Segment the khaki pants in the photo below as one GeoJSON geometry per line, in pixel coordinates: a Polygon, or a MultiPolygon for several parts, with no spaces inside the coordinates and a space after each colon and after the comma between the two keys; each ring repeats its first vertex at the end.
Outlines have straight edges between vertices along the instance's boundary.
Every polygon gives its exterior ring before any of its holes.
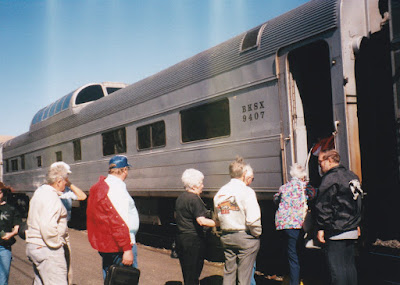
{"type": "Polygon", "coordinates": [[[66,242],[68,243],[64,245],[65,257],[67,264],[68,275],[67,276],[68,280],[68,284],[71,285],[73,284],[73,274],[71,262],[71,247],[69,242],[66,242]]]}
{"type": "Polygon", "coordinates": [[[67,263],[66,261],[64,247],[61,247],[57,249],[52,249],[44,246],[40,246],[30,243],[26,243],[26,253],[29,260],[33,263],[34,273],[35,275],[33,285],[68,285],[67,276],[67,263]]]}
{"type": "Polygon", "coordinates": [[[246,285],[250,284],[253,267],[260,247],[260,240],[249,234],[243,231],[234,233],[224,234],[220,237],[224,247],[225,263],[223,285],[230,285],[235,284],[246,285]]]}

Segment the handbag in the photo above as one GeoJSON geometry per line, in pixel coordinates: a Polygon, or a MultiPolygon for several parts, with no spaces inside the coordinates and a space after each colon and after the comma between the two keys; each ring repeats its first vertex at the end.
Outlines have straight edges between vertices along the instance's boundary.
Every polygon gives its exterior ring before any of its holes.
{"type": "Polygon", "coordinates": [[[19,237],[24,240],[26,239],[25,231],[28,229],[27,222],[28,221],[23,221],[19,226],[18,233],[19,237]]]}
{"type": "Polygon", "coordinates": [[[138,284],[140,275],[140,270],[131,266],[117,265],[113,264],[115,265],[112,265],[108,268],[105,280],[104,285],[134,285],[138,284]]]}
{"type": "Polygon", "coordinates": [[[303,226],[302,226],[305,233],[310,233],[313,229],[314,224],[312,215],[311,210],[307,210],[306,214],[304,218],[303,226]]]}

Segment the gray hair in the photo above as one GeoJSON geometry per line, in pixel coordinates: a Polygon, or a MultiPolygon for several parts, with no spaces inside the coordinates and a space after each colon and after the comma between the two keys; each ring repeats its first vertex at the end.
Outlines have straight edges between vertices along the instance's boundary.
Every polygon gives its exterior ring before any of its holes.
{"type": "Polygon", "coordinates": [[[59,179],[67,179],[69,174],[71,173],[70,168],[70,166],[64,162],[56,162],[51,165],[46,176],[46,182],[50,185],[54,184],[59,179]]]}
{"type": "Polygon", "coordinates": [[[290,175],[297,178],[302,179],[306,177],[307,177],[307,173],[304,167],[301,165],[297,163],[296,163],[292,165],[290,171],[290,175]]]}
{"type": "Polygon", "coordinates": [[[229,173],[232,179],[233,178],[239,178],[243,176],[245,164],[242,157],[238,156],[237,156],[235,160],[229,166],[229,173]]]}
{"type": "Polygon", "coordinates": [[[181,178],[183,183],[186,190],[193,189],[193,188],[201,185],[204,179],[204,175],[199,171],[191,168],[192,169],[186,169],[183,173],[181,178]]]}
{"type": "Polygon", "coordinates": [[[252,167],[248,164],[244,166],[243,171],[246,172],[245,177],[246,178],[253,176],[254,176],[254,173],[252,167]]]}

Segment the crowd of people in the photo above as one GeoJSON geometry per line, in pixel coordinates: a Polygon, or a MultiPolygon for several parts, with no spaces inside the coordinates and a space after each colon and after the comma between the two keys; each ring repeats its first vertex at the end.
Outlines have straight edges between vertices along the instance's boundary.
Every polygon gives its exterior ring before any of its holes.
{"type": "MultiPolygon", "coordinates": [[[[220,239],[223,246],[225,259],[223,285],[246,284],[255,284],[254,275],[257,254],[260,248],[260,237],[262,233],[261,212],[255,191],[250,186],[254,179],[254,172],[251,166],[245,163],[243,158],[237,157],[229,166],[230,181],[219,189],[213,198],[214,208],[211,212],[201,198],[203,188],[204,176],[198,169],[188,169],[184,171],[181,178],[185,191],[177,198],[175,208],[177,229],[176,246],[185,285],[198,285],[205,258],[207,228],[219,227],[220,231],[220,239]]],[[[298,242],[308,210],[308,200],[315,199],[313,213],[315,217],[316,236],[324,251],[332,285],[346,284],[351,285],[357,284],[357,273],[354,261],[354,244],[360,234],[359,225],[361,218],[361,199],[363,195],[358,177],[340,164],[340,156],[336,150],[328,150],[319,152],[318,161],[323,174],[321,184],[317,190],[307,182],[307,172],[300,164],[293,164],[290,172],[292,179],[280,188],[274,197],[277,207],[275,218],[276,230],[283,231],[287,242],[287,254],[289,266],[290,284],[300,285],[300,264],[297,251],[298,242]]],[[[71,209],[71,200],[86,200],[86,195],[80,188],[69,182],[70,166],[63,162],[57,162],[50,166],[46,178],[46,182],[35,191],[30,203],[25,232],[27,257],[32,262],[34,270],[34,284],[53,284],[62,285],[72,284],[71,255],[68,231],[68,221],[71,209]]],[[[87,206],[87,228],[89,241],[92,247],[99,252],[102,262],[103,277],[106,278],[109,267],[114,264],[138,268],[136,237],[139,227],[139,215],[133,199],[129,194],[125,182],[131,166],[126,156],[118,155],[110,158],[107,178],[103,176],[90,188],[87,206]]],[[[11,248],[21,224],[21,218],[17,210],[11,205],[7,204],[7,194],[11,190],[3,187],[0,192],[0,284],[7,284],[11,260],[11,248]]]]}

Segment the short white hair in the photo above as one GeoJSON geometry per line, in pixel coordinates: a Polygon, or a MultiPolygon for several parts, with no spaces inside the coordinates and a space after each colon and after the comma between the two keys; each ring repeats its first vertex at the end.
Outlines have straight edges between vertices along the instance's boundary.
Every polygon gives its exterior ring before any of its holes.
{"type": "Polygon", "coordinates": [[[64,167],[67,171],[68,173],[72,173],[70,169],[70,166],[66,163],[62,161],[57,161],[59,162],[56,162],[52,164],[51,164],[50,168],[59,167],[64,167]]]}
{"type": "Polygon", "coordinates": [[[290,171],[290,175],[299,179],[303,179],[303,178],[307,177],[307,173],[304,167],[301,165],[297,163],[296,163],[292,165],[290,171]]]}
{"type": "Polygon", "coordinates": [[[246,178],[248,178],[255,175],[254,174],[252,167],[248,164],[246,164],[243,169],[244,172],[246,172],[245,177],[246,178]]]}
{"type": "Polygon", "coordinates": [[[71,172],[70,170],[70,166],[64,162],[60,161],[61,162],[56,162],[51,165],[46,176],[46,180],[48,184],[52,185],[54,183],[59,179],[66,179],[71,172]]]}
{"type": "Polygon", "coordinates": [[[199,171],[191,168],[192,169],[186,169],[183,173],[181,178],[183,183],[186,190],[193,189],[193,188],[201,185],[204,179],[204,175],[199,171]]]}

